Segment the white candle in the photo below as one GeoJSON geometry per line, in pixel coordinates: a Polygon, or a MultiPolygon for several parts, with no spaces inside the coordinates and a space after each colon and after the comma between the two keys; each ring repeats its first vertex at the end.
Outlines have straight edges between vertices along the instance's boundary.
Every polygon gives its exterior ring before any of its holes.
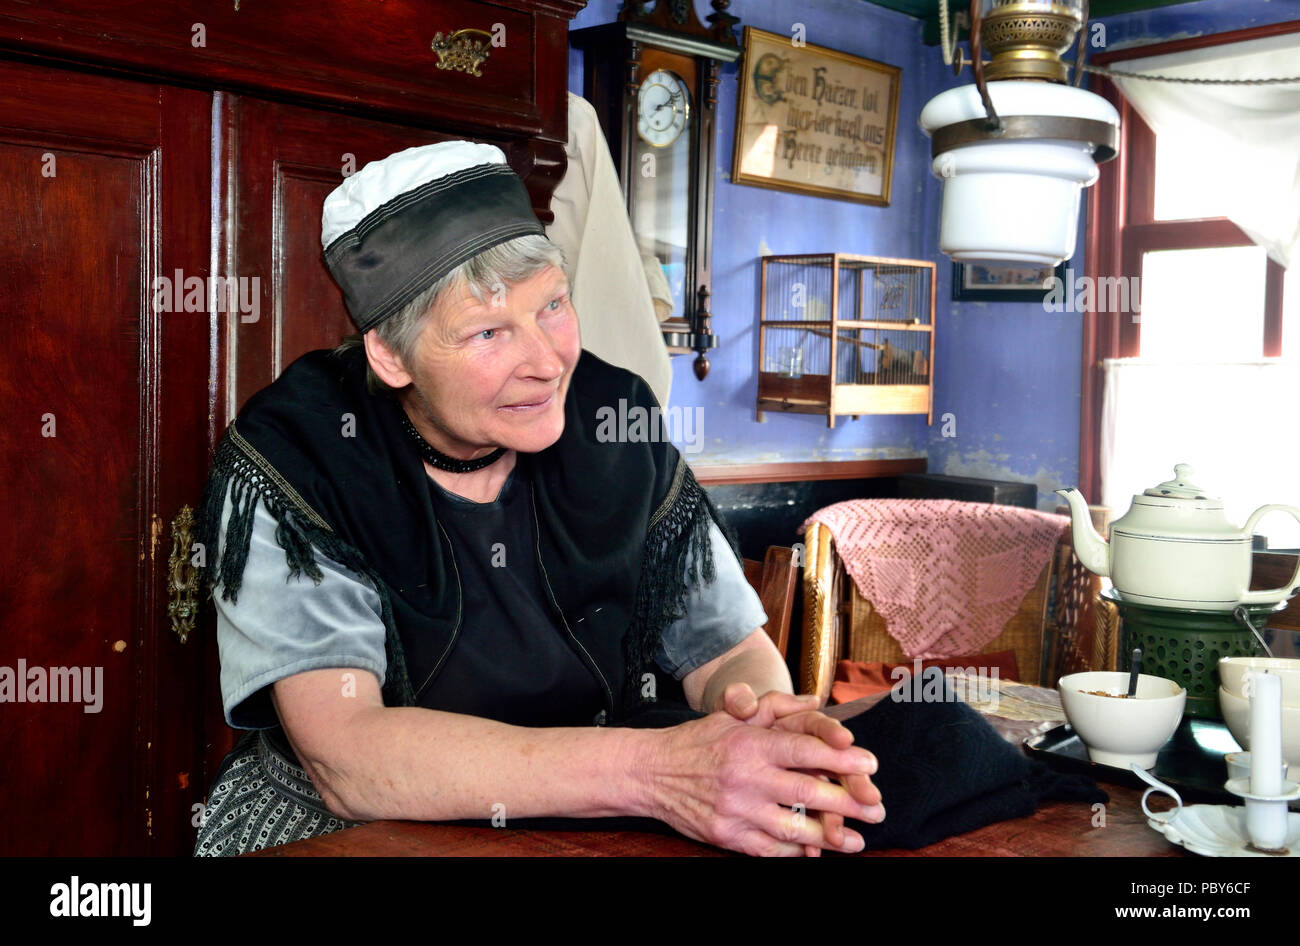
{"type": "Polygon", "coordinates": [[[1250,707],[1251,793],[1263,795],[1279,795],[1282,789],[1281,760],[1281,681],[1279,677],[1260,671],[1250,671],[1251,687],[1250,707]]]}

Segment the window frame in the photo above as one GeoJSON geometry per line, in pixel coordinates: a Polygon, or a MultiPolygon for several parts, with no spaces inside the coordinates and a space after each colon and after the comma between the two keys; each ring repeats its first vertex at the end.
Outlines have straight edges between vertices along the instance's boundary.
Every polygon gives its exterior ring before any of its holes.
{"type": "MultiPolygon", "coordinates": [[[[1101,166],[1098,182],[1088,193],[1085,271],[1097,286],[1103,278],[1141,274],[1143,253],[1158,250],[1211,248],[1254,245],[1247,234],[1225,217],[1157,221],[1154,216],[1155,182],[1155,134],[1108,77],[1093,75],[1090,89],[1112,103],[1120,114],[1119,157],[1101,166]]],[[[1079,488],[1090,501],[1099,501],[1102,362],[1107,358],[1136,357],[1140,350],[1140,325],[1129,314],[1083,312],[1083,329],[1079,463],[1079,488]]],[[[1091,60],[1102,65],[1300,31],[1299,20],[1102,53],[1091,60]]],[[[1262,356],[1278,358],[1282,353],[1283,268],[1271,259],[1266,267],[1262,356]]]]}

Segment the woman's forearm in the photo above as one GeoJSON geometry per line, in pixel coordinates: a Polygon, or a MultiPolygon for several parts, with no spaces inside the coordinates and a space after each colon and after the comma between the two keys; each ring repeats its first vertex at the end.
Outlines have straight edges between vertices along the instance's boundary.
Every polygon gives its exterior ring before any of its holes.
{"type": "Polygon", "coordinates": [[[733,656],[715,670],[709,678],[698,709],[704,712],[714,712],[722,708],[724,691],[730,683],[748,683],[757,697],[774,690],[793,694],[793,686],[786,663],[773,646],[746,650],[733,656]]]}
{"type": "Polygon", "coordinates": [[[350,820],[406,819],[427,821],[555,816],[588,817],[650,814],[648,794],[643,770],[653,731],[615,728],[523,728],[476,717],[412,707],[372,707],[351,718],[332,765],[317,760],[310,770],[330,809],[350,820]]]}
{"type": "Polygon", "coordinates": [[[752,854],[798,854],[808,846],[830,847],[817,819],[791,822],[780,807],[798,799],[810,809],[852,817],[864,816],[863,806],[839,785],[790,768],[792,758],[805,768],[846,775],[871,771],[875,762],[858,749],[836,749],[814,735],[752,725],[721,712],[665,729],[587,728],[521,728],[479,718],[412,707],[365,706],[331,718],[328,709],[339,701],[328,695],[324,702],[276,700],[290,710],[285,729],[330,810],[349,820],[405,819],[433,821],[504,818],[503,827],[521,818],[545,816],[594,817],[633,815],[657,818],[689,837],[752,854]]]}

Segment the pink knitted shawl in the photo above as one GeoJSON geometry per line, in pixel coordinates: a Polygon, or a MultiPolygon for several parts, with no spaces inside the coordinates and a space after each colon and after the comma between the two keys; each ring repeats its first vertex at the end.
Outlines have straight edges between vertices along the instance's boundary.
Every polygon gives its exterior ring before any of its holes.
{"type": "Polygon", "coordinates": [[[947,500],[905,499],[876,499],[841,502],[818,511],[805,522],[800,533],[814,520],[830,528],[838,553],[860,593],[882,614],[892,635],[909,658],[953,657],[977,653],[999,635],[1053,554],[1060,535],[1070,521],[1064,517],[1018,507],[947,500]]]}

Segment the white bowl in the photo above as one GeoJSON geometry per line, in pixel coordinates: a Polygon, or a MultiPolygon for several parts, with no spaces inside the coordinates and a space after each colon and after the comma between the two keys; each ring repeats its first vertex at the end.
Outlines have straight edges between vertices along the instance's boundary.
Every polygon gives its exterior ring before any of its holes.
{"type": "Polygon", "coordinates": [[[1243,698],[1245,674],[1250,670],[1259,670],[1266,669],[1281,679],[1283,705],[1300,707],[1300,658],[1244,657],[1221,658],[1218,664],[1219,675],[1222,686],[1231,694],[1243,698]]]}
{"type": "MultiPolygon", "coordinates": [[[[1229,692],[1222,685],[1219,689],[1219,699],[1226,726],[1233,737],[1243,749],[1250,749],[1249,737],[1250,731],[1250,704],[1248,699],[1229,692]]],[[[1284,706],[1282,708],[1282,756],[1293,769],[1300,766],[1300,706],[1284,706]]]]}
{"type": "Polygon", "coordinates": [[[1139,674],[1136,697],[1132,699],[1095,695],[1091,690],[1120,695],[1127,692],[1129,673],[1117,671],[1095,671],[1072,674],[1060,679],[1058,687],[1067,719],[1083,741],[1093,762],[1127,769],[1132,762],[1147,770],[1154,766],[1159,751],[1175,732],[1182,718],[1187,694],[1185,689],[1174,681],[1145,674],[1139,674]]]}

